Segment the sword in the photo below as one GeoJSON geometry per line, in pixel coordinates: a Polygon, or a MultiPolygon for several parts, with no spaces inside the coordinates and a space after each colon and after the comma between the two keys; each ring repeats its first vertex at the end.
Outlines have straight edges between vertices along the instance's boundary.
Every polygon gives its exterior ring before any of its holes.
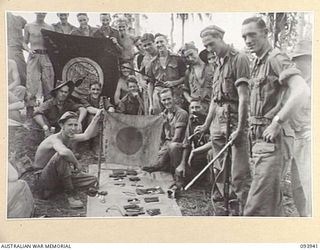
{"type": "Polygon", "coordinates": [[[233,144],[233,140],[230,140],[221,150],[205,167],[201,170],[199,174],[192,179],[186,186],[184,189],[185,190],[187,190],[192,185],[214,162],[223,154],[226,149],[233,144]]]}

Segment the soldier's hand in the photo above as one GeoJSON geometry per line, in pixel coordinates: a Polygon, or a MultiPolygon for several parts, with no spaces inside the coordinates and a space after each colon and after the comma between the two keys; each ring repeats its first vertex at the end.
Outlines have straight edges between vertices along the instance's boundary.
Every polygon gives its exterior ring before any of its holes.
{"type": "Polygon", "coordinates": [[[98,117],[102,116],[103,113],[103,109],[99,109],[96,113],[95,116],[98,117]]]}
{"type": "Polygon", "coordinates": [[[115,112],[115,108],[113,107],[109,107],[108,110],[108,112],[114,113],[115,112]]]}
{"type": "Polygon", "coordinates": [[[207,131],[208,129],[206,124],[202,124],[204,125],[200,125],[195,128],[194,133],[203,133],[207,131]]]}
{"type": "Polygon", "coordinates": [[[175,170],[175,175],[178,176],[183,177],[184,179],[185,175],[185,166],[184,164],[180,164],[175,170]]]}
{"type": "Polygon", "coordinates": [[[79,163],[73,163],[73,168],[75,172],[82,172],[83,168],[82,167],[79,163]]]}
{"type": "Polygon", "coordinates": [[[172,81],[166,81],[165,83],[164,81],[164,85],[167,89],[168,88],[174,87],[172,81]]]}
{"type": "Polygon", "coordinates": [[[118,44],[118,42],[116,38],[114,37],[109,37],[114,44],[118,44]]]}
{"type": "Polygon", "coordinates": [[[29,55],[32,59],[35,55],[35,51],[30,49],[29,51],[29,55]]]}
{"type": "Polygon", "coordinates": [[[278,123],[274,121],[272,121],[272,123],[267,127],[263,133],[263,139],[267,142],[274,142],[275,138],[277,137],[281,130],[281,125],[278,123]]]}

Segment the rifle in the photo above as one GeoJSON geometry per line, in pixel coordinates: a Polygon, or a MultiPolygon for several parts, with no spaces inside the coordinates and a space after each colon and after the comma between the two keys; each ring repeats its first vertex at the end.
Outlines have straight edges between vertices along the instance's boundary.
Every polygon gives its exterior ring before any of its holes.
{"type": "Polygon", "coordinates": [[[232,145],[233,141],[229,141],[221,150],[205,167],[201,170],[199,174],[192,179],[185,187],[184,190],[186,190],[201,176],[215,161],[232,145]]]}
{"type": "Polygon", "coordinates": [[[129,67],[123,66],[121,66],[122,68],[129,69],[134,72],[142,75],[145,76],[151,80],[155,82],[157,82],[162,86],[163,86],[164,88],[165,84],[164,82],[153,77],[147,74],[142,72],[129,67]]]}

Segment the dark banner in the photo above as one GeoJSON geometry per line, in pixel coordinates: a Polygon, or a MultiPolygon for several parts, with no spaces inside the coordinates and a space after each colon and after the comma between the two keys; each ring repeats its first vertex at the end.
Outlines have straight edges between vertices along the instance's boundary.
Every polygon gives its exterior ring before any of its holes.
{"type": "Polygon", "coordinates": [[[109,38],[96,38],[63,34],[47,30],[41,30],[45,41],[45,45],[48,51],[49,56],[54,68],[55,76],[56,80],[71,80],[75,81],[80,79],[84,79],[82,84],[75,91],[81,96],[87,94],[90,82],[96,80],[100,82],[103,86],[102,95],[109,97],[113,100],[114,94],[119,76],[118,55],[115,46],[109,38]]]}

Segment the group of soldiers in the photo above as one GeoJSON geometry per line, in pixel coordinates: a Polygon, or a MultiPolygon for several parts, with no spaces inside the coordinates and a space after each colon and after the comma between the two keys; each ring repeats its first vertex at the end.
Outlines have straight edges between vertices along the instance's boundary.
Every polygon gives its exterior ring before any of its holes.
{"type": "MultiPolygon", "coordinates": [[[[281,183],[287,170],[291,167],[291,173],[294,201],[300,216],[311,216],[311,169],[310,158],[311,128],[310,109],[311,59],[311,41],[301,41],[296,45],[291,58],[279,49],[272,47],[268,39],[268,30],[263,19],[259,17],[248,18],[242,22],[242,37],[250,53],[255,55],[254,61],[250,62],[248,55],[238,51],[224,41],[225,30],[215,25],[211,25],[203,29],[200,34],[205,50],[200,52],[193,42],[187,43],[176,54],[171,52],[167,37],[163,34],[146,33],[139,37],[133,37],[128,31],[128,21],[124,18],[118,18],[116,29],[110,26],[111,16],[106,13],[100,14],[101,28],[94,28],[88,25],[88,17],[86,13],[76,14],[81,27],[77,28],[68,23],[68,13],[57,13],[61,21],[51,26],[44,23],[45,13],[36,13],[36,22],[24,26],[24,39],[21,47],[29,52],[26,79],[26,94],[17,95],[17,84],[11,91],[9,78],[9,91],[14,97],[26,100],[27,106],[27,115],[42,128],[47,136],[39,146],[35,158],[35,165],[43,169],[40,179],[43,190],[43,197],[47,198],[61,186],[70,194],[68,201],[72,207],[83,206],[74,194],[77,187],[84,188],[95,185],[96,181],[94,177],[80,171],[72,172],[70,165],[80,170],[80,165],[72,149],[75,143],[97,137],[100,112],[99,101],[101,94],[101,84],[95,81],[90,84],[89,95],[84,101],[71,97],[75,85],[72,81],[58,82],[53,89],[53,69],[41,36],[40,30],[44,28],[67,34],[111,39],[119,53],[120,68],[121,74],[114,97],[114,103],[108,102],[105,108],[112,112],[119,112],[130,115],[162,115],[165,120],[161,137],[162,141],[156,164],[142,167],[146,171],[169,171],[175,176],[177,182],[183,182],[206,165],[208,152],[213,156],[217,155],[228,141],[232,141],[231,152],[231,190],[239,201],[242,216],[284,216],[281,183]],[[50,135],[50,126],[61,131],[50,135]],[[39,107],[33,110],[38,101],[44,98],[39,107]],[[85,125],[87,113],[92,115],[85,125]],[[81,126],[87,127],[83,134],[81,126]]],[[[22,81],[24,76],[19,65],[22,59],[17,46],[10,46],[10,36],[8,40],[9,58],[13,59],[22,81]]],[[[215,162],[215,168],[218,172],[223,163],[222,160],[215,162]]],[[[97,141],[93,139],[93,145],[97,145],[97,141]]]]}

